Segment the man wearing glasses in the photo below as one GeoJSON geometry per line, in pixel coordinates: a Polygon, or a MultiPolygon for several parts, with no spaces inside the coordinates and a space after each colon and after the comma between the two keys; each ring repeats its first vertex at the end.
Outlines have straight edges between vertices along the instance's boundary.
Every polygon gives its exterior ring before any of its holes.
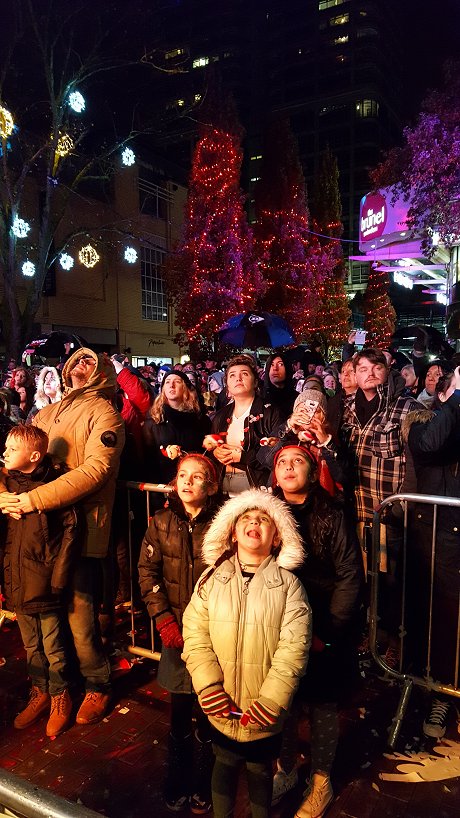
{"type": "Polygon", "coordinates": [[[86,529],[83,535],[82,555],[77,563],[69,596],[68,618],[82,675],[85,681],[86,695],[75,719],[80,725],[98,722],[106,713],[110,697],[110,665],[102,644],[97,617],[101,594],[102,560],[107,554],[109,546],[110,524],[120,457],[125,437],[123,420],[111,403],[116,391],[116,374],[112,363],[106,354],[98,354],[87,348],[81,348],[74,353],[65,364],[62,374],[65,391],[62,401],[48,406],[38,412],[32,423],[45,431],[49,438],[49,452],[54,459],[66,465],[68,471],[50,483],[16,496],[4,493],[0,495],[0,507],[3,512],[18,515],[64,507],[80,501],[86,516],[86,529]]]}

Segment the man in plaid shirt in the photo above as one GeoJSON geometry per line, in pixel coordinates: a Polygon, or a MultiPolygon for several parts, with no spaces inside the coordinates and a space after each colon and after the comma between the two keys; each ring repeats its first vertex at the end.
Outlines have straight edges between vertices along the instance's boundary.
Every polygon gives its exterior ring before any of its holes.
{"type": "MultiPolygon", "coordinates": [[[[361,351],[354,359],[357,387],[356,393],[346,398],[342,423],[340,432],[347,451],[353,479],[358,527],[358,534],[364,553],[366,549],[365,536],[365,526],[369,526],[372,522],[374,508],[387,497],[400,491],[405,475],[406,461],[401,431],[401,424],[407,414],[420,406],[412,397],[403,397],[401,393],[405,386],[404,380],[393,376],[384,353],[379,350],[369,348],[361,351]]],[[[390,637],[390,646],[385,658],[389,664],[395,664],[396,654],[392,648],[398,625],[399,607],[395,597],[398,555],[402,539],[402,530],[386,524],[382,529],[386,548],[386,576],[383,588],[383,620],[390,637]]]]}

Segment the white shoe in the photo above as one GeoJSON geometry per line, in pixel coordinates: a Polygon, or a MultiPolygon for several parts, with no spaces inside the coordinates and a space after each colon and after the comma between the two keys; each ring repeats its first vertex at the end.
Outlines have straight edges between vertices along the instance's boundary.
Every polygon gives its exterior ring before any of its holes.
{"type": "Polygon", "coordinates": [[[297,769],[295,766],[290,773],[286,773],[280,766],[278,761],[277,763],[277,771],[274,776],[273,782],[272,805],[278,804],[285,794],[294,789],[298,782],[298,774],[297,769]]]}
{"type": "Polygon", "coordinates": [[[306,792],[306,797],[295,814],[295,818],[322,818],[334,797],[330,779],[330,776],[320,773],[315,773],[310,780],[309,786],[306,792]]]}

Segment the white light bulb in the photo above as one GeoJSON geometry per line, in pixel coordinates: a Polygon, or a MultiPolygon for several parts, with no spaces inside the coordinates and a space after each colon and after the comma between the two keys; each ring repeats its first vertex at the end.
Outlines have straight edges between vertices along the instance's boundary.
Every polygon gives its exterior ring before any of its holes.
{"type": "Polygon", "coordinates": [[[79,91],[73,91],[69,96],[69,104],[73,111],[80,113],[84,111],[86,106],[85,99],[79,91]]]}
{"type": "Polygon", "coordinates": [[[138,255],[137,251],[133,247],[129,246],[125,248],[124,255],[124,259],[129,263],[133,264],[137,261],[138,255]]]}
{"type": "Polygon", "coordinates": [[[31,228],[30,229],[30,224],[16,216],[12,226],[12,231],[14,235],[18,238],[25,238],[29,232],[31,228]]]}
{"type": "Polygon", "coordinates": [[[59,260],[61,266],[64,270],[69,271],[74,265],[74,261],[73,257],[66,253],[62,253],[59,260]]]}
{"type": "Polygon", "coordinates": [[[24,276],[28,277],[32,277],[35,275],[35,271],[36,269],[34,264],[28,260],[23,263],[22,268],[22,272],[24,276]]]}
{"type": "Polygon", "coordinates": [[[123,152],[122,153],[122,161],[123,165],[128,166],[132,166],[135,162],[135,157],[136,159],[134,152],[129,148],[125,148],[123,152]]]}

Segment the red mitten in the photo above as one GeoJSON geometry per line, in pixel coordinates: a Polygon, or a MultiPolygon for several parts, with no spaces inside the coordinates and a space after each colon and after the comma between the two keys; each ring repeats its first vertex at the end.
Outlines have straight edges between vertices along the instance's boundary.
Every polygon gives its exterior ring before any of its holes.
{"type": "Polygon", "coordinates": [[[320,638],[315,635],[314,634],[312,638],[311,649],[310,647],[311,652],[316,653],[323,652],[325,649],[326,645],[320,638]]]}
{"type": "Polygon", "coordinates": [[[263,703],[259,700],[255,700],[252,704],[242,716],[240,720],[241,725],[246,726],[248,723],[257,724],[263,727],[269,727],[274,725],[278,719],[278,713],[263,701],[263,703]]]}
{"type": "Polygon", "coordinates": [[[175,617],[172,615],[156,623],[156,624],[160,637],[164,646],[170,648],[178,648],[182,649],[184,645],[184,641],[182,635],[175,617]]]}
{"type": "Polygon", "coordinates": [[[206,715],[221,718],[229,718],[232,705],[231,700],[221,685],[217,685],[202,693],[199,699],[201,708],[206,715]]]}

